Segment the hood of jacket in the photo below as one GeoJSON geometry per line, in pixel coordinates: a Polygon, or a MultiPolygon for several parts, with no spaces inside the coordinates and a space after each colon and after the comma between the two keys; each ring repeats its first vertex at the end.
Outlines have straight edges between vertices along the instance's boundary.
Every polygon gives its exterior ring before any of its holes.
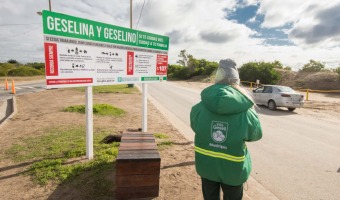
{"type": "Polygon", "coordinates": [[[251,100],[238,90],[233,87],[229,85],[220,84],[216,84],[209,87],[208,87],[201,92],[201,98],[202,102],[207,108],[210,111],[217,114],[229,114],[227,115],[234,114],[244,112],[253,106],[254,104],[251,100]]]}

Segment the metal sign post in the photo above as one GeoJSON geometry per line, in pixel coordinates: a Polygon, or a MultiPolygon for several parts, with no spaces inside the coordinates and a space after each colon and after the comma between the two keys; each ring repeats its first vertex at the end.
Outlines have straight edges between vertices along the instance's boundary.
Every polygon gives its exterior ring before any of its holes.
{"type": "Polygon", "coordinates": [[[143,105],[142,122],[142,130],[143,132],[147,132],[147,85],[148,84],[144,83],[142,85],[142,90],[143,94],[142,99],[143,97],[142,101],[143,105]]]}
{"type": "Polygon", "coordinates": [[[91,159],[93,159],[93,95],[92,86],[87,86],[86,89],[86,158],[91,159]]]}

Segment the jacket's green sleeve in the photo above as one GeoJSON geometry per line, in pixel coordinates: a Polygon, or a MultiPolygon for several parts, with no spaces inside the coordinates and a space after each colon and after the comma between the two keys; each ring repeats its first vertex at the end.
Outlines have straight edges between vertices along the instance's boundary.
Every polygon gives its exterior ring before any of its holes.
{"type": "Polygon", "coordinates": [[[196,133],[199,113],[199,108],[197,103],[196,105],[192,107],[190,114],[190,125],[193,131],[196,133]]]}
{"type": "Polygon", "coordinates": [[[261,124],[259,120],[258,116],[255,110],[256,109],[250,108],[247,112],[248,127],[248,131],[247,132],[244,140],[249,142],[252,141],[256,141],[262,138],[262,129],[261,124]]]}

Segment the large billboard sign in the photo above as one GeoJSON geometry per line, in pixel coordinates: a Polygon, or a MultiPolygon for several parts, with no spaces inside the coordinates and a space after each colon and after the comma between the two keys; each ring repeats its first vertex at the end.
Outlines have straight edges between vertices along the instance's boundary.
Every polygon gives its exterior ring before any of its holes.
{"type": "Polygon", "coordinates": [[[165,81],[167,77],[169,38],[164,36],[107,24],[44,10],[43,13],[43,22],[46,74],[46,82],[47,88],[56,88],[82,86],[88,86],[118,84],[156,82],[165,81]]]}

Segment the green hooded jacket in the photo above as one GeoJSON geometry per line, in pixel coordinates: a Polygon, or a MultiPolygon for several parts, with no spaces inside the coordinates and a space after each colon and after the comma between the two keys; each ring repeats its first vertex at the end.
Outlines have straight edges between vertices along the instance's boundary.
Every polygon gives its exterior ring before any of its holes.
{"type": "Polygon", "coordinates": [[[243,184],[248,178],[251,171],[251,159],[247,148],[245,142],[255,141],[261,139],[262,135],[262,128],[256,112],[253,107],[253,102],[238,90],[229,85],[215,84],[203,90],[201,94],[201,102],[192,107],[190,115],[191,127],[195,133],[195,161],[197,173],[202,177],[215,182],[221,182],[228,185],[235,186],[243,184]]]}

